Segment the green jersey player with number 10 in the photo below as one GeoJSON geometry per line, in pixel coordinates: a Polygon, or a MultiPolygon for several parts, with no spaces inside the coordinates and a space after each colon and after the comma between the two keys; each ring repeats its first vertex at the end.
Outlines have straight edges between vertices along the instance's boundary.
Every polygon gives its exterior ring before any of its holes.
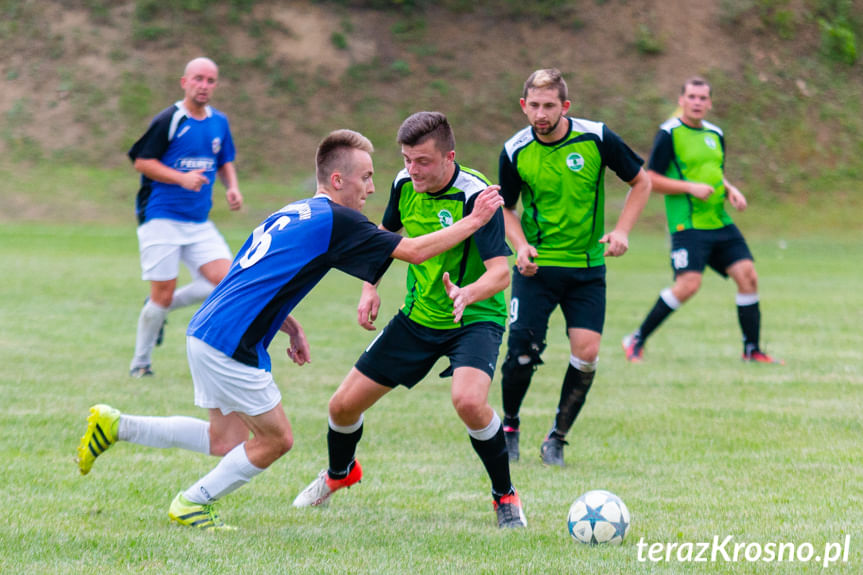
{"type": "Polygon", "coordinates": [[[655,140],[649,164],[649,171],[654,191],[664,194],[671,241],[671,263],[675,277],[673,287],[664,289],[639,328],[624,338],[622,344],[627,360],[637,362],[642,360],[646,341],[667,317],[697,293],[701,284],[704,269],[707,265],[724,277],[731,277],[737,285],[736,302],[739,322],[743,336],[743,361],[760,363],[783,363],[760,350],[760,315],[757,278],[752,255],[742,235],[725,210],[725,199],[740,212],[747,207],[746,197],[725,178],[725,141],[722,129],[703,119],[712,106],[711,87],[702,77],[692,77],[685,82],[678,99],[681,115],[662,124],[655,140]]]}
{"type": "Polygon", "coordinates": [[[559,304],[563,312],[570,344],[570,360],[563,382],[555,420],[540,449],[544,464],[562,466],[565,438],[584,403],[595,374],[606,305],[604,256],[621,256],[628,250],[628,235],[649,198],[650,180],[641,167],[643,160],[603,123],[567,117],[570,106],[566,83],[557,69],[543,69],[535,72],[526,80],[520,104],[530,124],[506,142],[500,157],[500,182],[505,202],[506,235],[517,252],[517,264],[513,272],[508,351],[501,371],[505,434],[511,460],[519,459],[519,411],[546,344],[546,334],[550,315],[559,304]],[[611,232],[604,232],[604,179],[606,166],[631,187],[618,222],[611,232]],[[520,197],[523,208],[520,218],[515,210],[520,197]]]}
{"type": "MultiPolygon", "coordinates": [[[[403,307],[364,352],[329,402],[329,466],[293,501],[296,507],[318,506],[327,502],[334,491],[357,483],[363,474],[354,453],[363,433],[363,413],[399,384],[410,389],[422,380],[440,357],[448,357],[451,366],[440,375],[452,375],[452,402],[491,481],[493,501],[499,527],[525,527],[526,521],[518,495],[512,484],[501,421],[487,400],[505,324],[506,309],[503,291],[508,284],[507,256],[511,253],[505,241],[503,216],[501,212],[463,243],[423,263],[409,266],[406,299],[403,307]]],[[[417,238],[455,224],[475,210],[475,199],[484,189],[495,189],[484,176],[455,162],[455,138],[446,117],[438,112],[419,112],[405,119],[397,134],[406,168],[397,175],[381,227],[417,238]]],[[[359,324],[373,330],[380,302],[373,284],[365,284],[359,308],[359,324]]]]}

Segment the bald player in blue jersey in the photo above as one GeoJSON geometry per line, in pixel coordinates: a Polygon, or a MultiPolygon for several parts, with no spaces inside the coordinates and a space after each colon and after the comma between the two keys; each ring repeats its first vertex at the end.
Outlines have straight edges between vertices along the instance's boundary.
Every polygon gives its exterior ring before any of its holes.
{"type": "Polygon", "coordinates": [[[213,185],[218,177],[224,185],[227,203],[231,210],[239,210],[243,203],[234,166],[235,150],[227,116],[208,104],[218,84],[218,67],[209,58],[195,58],[187,64],[180,82],[185,97],[161,112],[154,118],[145,134],[127,152],[141,176],[141,184],[136,201],[142,279],[150,281],[150,292],[139,315],[134,356],[130,363],[130,376],[138,378],[152,376],[151,357],[154,347],[160,343],[164,324],[169,311],[203,301],[224,277],[231,264],[231,251],[213,223],[208,219],[212,204],[213,185]],[[193,276],[189,284],[176,289],[181,259],[193,276]]]}
{"type": "Polygon", "coordinates": [[[418,264],[459,244],[490,220],[503,204],[496,185],[481,193],[471,214],[448,228],[412,239],[378,228],[360,212],[368,195],[374,192],[371,142],[356,131],[337,130],[322,141],[316,155],[317,192],[314,197],[289,204],[268,217],[247,239],[223,280],[194,316],[187,331],[187,350],[195,391],[195,405],[209,410],[209,421],[186,417],[151,417],[127,415],[105,404],[91,406],[87,429],[78,446],[78,464],[81,474],[88,474],[96,458],[118,440],[161,448],[176,447],[223,457],[216,467],[173,499],[168,516],[179,524],[204,529],[230,529],[215,512],[213,503],[248,482],[288,451],[293,443],[291,428],[281,403],[281,394],[272,377],[268,347],[279,330],[290,335],[289,357],[300,366],[310,361],[310,348],[300,323],[289,314],[332,267],[368,282],[376,283],[394,258],[418,264]]]}

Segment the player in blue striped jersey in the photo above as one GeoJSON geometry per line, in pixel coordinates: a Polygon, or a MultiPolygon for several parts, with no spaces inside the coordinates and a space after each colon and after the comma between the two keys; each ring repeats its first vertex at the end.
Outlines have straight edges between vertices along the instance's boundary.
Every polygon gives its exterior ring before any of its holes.
{"type": "Polygon", "coordinates": [[[187,417],[147,417],[126,415],[106,405],[94,405],[77,453],[80,473],[88,474],[96,457],[119,440],[157,447],[178,447],[224,457],[214,469],[173,499],[168,515],[180,524],[209,529],[228,529],[213,509],[214,502],[248,482],[293,447],[292,431],[281,403],[281,394],[273,379],[267,348],[279,330],[290,336],[289,357],[300,366],[310,361],[310,350],[302,326],[289,314],[331,268],[338,269],[369,282],[377,282],[393,258],[417,264],[458,244],[489,221],[503,203],[495,188],[479,195],[470,216],[434,234],[409,239],[377,227],[360,213],[367,196],[374,192],[371,142],[356,132],[341,129],[329,135],[320,145],[316,157],[318,189],[313,198],[292,203],[268,217],[248,238],[226,276],[194,316],[187,331],[187,350],[195,391],[195,405],[209,410],[209,422],[187,417]]]}
{"type": "Polygon", "coordinates": [[[150,281],[150,293],[139,315],[134,356],[130,364],[130,375],[138,378],[152,375],[151,358],[153,348],[159,343],[168,311],[201,302],[224,277],[230,267],[232,255],[225,241],[208,217],[212,204],[213,184],[218,176],[226,188],[226,199],[231,210],[239,210],[243,203],[234,166],[235,149],[227,117],[208,104],[218,83],[218,68],[211,59],[197,58],[188,63],[181,81],[185,98],[157,114],[144,135],[133,145],[128,154],[141,176],[141,184],[136,201],[142,279],[150,281]],[[189,268],[193,278],[190,284],[176,288],[180,260],[189,268]]]}

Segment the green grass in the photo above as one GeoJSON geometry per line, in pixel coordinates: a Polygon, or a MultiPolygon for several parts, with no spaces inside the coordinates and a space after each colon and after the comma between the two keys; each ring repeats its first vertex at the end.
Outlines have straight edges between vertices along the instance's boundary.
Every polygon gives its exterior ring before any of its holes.
{"type": "MultiPolygon", "coordinates": [[[[182,338],[191,310],[171,314],[164,345],[155,352],[156,378],[140,381],[126,377],[137,314],[147,288],[140,280],[132,225],[4,224],[0,229],[0,257],[6,271],[0,286],[0,542],[0,572],[9,573],[490,573],[815,573],[822,569],[813,563],[639,563],[637,541],[685,543],[733,536],[735,542],[814,544],[816,551],[851,534],[849,561],[828,571],[858,573],[863,559],[860,540],[863,470],[860,442],[863,393],[863,301],[858,263],[863,255],[860,240],[821,234],[791,238],[782,249],[775,238],[751,241],[760,275],[764,339],[770,352],[788,360],[784,367],[741,364],[732,285],[708,275],[701,293],[651,338],[644,364],[626,364],[618,340],[638,323],[670,278],[664,237],[635,233],[630,254],[609,264],[609,314],[596,384],[570,438],[565,469],[545,469],[538,461],[538,446],[551,420],[568,352],[559,315],[554,316],[544,365],[537,374],[522,413],[522,458],[512,475],[525,503],[529,529],[502,533],[495,526],[488,481],[450,404],[448,382],[432,376],[412,392],[397,390],[368,412],[359,454],[367,474],[361,485],[335,496],[329,510],[295,510],[290,501],[326,463],[326,401],[371,336],[354,324],[359,284],[334,271],[296,311],[312,342],[313,363],[300,369],[283,356],[286,337],[273,343],[274,369],[296,437],[295,450],[220,504],[223,517],[241,530],[214,536],[170,526],[166,513],[172,496],[214,466],[215,460],[198,454],[118,444],[84,477],[78,476],[73,456],[89,404],[106,401],[129,413],[204,415],[194,405],[182,338]],[[602,487],[621,495],[634,515],[630,538],[620,548],[584,547],[572,541],[564,525],[568,506],[581,492],[602,487]]],[[[404,267],[395,265],[383,282],[382,325],[400,304],[404,267]]],[[[250,227],[224,225],[230,245],[237,247],[250,227]]],[[[497,379],[490,400],[499,409],[497,379]]]]}

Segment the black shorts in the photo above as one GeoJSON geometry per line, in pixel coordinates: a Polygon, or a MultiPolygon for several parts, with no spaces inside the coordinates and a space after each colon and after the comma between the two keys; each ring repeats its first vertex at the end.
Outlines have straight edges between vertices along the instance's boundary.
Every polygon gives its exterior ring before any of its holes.
{"type": "Polygon", "coordinates": [[[720,229],[708,230],[689,229],[673,233],[671,237],[671,264],[675,277],[679,274],[684,272],[693,271],[701,273],[707,265],[723,277],[727,277],[727,269],[733,264],[742,260],[753,260],[753,257],[739,229],[733,223],[720,229]]]}
{"type": "Polygon", "coordinates": [[[411,388],[425,377],[439,358],[446,356],[450,359],[451,366],[441,374],[441,378],[450,375],[453,369],[461,367],[474,367],[485,372],[493,379],[504,328],[493,322],[479,322],[452,329],[435,329],[420,325],[398,312],[389,323],[367,348],[354,365],[357,370],[379,384],[393,388],[399,385],[411,388]]]}
{"type": "Polygon", "coordinates": [[[589,268],[539,267],[537,274],[531,277],[522,276],[514,267],[510,306],[510,338],[519,332],[529,332],[529,340],[535,342],[544,342],[549,319],[556,306],[560,305],[568,328],[580,328],[602,333],[604,324],[606,304],[606,266],[589,268]]]}

